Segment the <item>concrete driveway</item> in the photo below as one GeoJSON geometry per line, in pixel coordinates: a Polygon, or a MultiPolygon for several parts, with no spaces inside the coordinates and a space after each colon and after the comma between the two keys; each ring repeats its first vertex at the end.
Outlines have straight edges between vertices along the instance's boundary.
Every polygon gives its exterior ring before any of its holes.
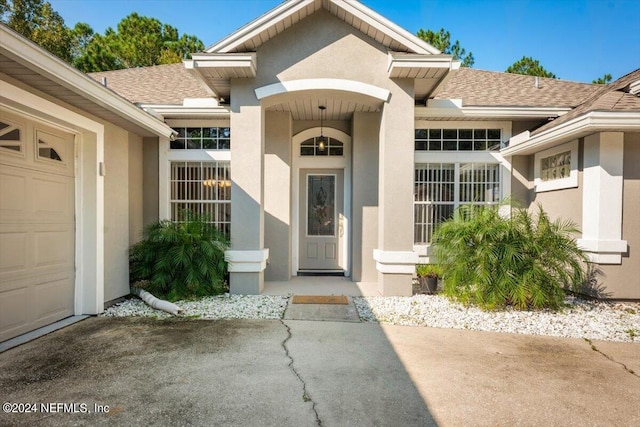
{"type": "Polygon", "coordinates": [[[7,409],[29,413],[0,413],[0,425],[103,425],[346,426],[575,425],[640,426],[640,344],[590,343],[580,340],[427,328],[384,326],[373,324],[291,320],[277,321],[227,320],[223,321],[92,318],[0,354],[0,401],[17,404],[7,409]]]}

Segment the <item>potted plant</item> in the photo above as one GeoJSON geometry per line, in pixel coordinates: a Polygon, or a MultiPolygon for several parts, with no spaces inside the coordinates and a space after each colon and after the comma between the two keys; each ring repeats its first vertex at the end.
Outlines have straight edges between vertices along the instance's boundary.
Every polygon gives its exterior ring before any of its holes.
{"type": "Polygon", "coordinates": [[[441,275],[441,271],[440,267],[436,264],[420,264],[416,266],[416,272],[420,285],[422,293],[435,294],[437,290],[438,280],[441,275]]]}

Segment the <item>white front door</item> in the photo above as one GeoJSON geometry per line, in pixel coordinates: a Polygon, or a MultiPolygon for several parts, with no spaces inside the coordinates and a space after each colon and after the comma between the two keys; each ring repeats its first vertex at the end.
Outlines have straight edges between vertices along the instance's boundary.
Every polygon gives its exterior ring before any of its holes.
{"type": "Polygon", "coordinates": [[[345,269],[341,264],[344,247],[344,229],[343,225],[344,215],[344,171],[340,169],[300,169],[300,203],[299,234],[300,238],[299,253],[299,267],[300,271],[309,270],[314,271],[318,270],[333,271],[345,269]]]}

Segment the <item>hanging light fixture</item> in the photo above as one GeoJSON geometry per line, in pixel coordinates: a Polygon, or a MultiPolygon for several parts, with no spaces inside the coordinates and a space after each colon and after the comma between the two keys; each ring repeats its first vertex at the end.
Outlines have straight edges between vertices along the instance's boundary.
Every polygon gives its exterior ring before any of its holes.
{"type": "Polygon", "coordinates": [[[318,108],[320,109],[321,123],[321,133],[320,137],[317,138],[318,148],[319,152],[323,152],[325,151],[327,139],[323,136],[323,123],[324,113],[326,109],[326,106],[320,105],[318,108]]]}

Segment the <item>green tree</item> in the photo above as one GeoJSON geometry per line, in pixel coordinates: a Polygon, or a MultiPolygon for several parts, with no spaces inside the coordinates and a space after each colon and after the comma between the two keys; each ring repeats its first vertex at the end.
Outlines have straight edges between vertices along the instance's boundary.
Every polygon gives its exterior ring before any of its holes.
{"type": "Polygon", "coordinates": [[[442,27],[438,32],[434,32],[431,30],[427,30],[421,29],[417,32],[417,36],[439,50],[443,53],[452,55],[456,60],[460,60],[462,63],[461,65],[465,67],[472,67],[475,62],[472,52],[466,53],[465,49],[461,47],[460,42],[457,40],[451,45],[451,34],[442,27]]]}
{"type": "Polygon", "coordinates": [[[612,80],[612,75],[607,73],[601,77],[592,81],[593,84],[607,84],[611,82],[612,80]]]}
{"type": "Polygon", "coordinates": [[[554,73],[548,71],[541,65],[539,61],[530,57],[523,56],[521,59],[510,66],[504,71],[507,73],[511,73],[518,74],[535,76],[551,78],[558,78],[554,73]]]}
{"type": "Polygon", "coordinates": [[[72,33],[65,24],[63,18],[54,10],[48,1],[40,0],[0,0],[0,20],[9,27],[33,41],[65,61],[72,61],[72,33]]]}
{"type": "Polygon", "coordinates": [[[83,55],[92,39],[94,36],[94,31],[88,24],[84,23],[77,23],[74,28],[70,30],[71,34],[71,56],[74,60],[79,57],[83,55]]]}
{"type": "Polygon", "coordinates": [[[108,28],[103,35],[95,34],[86,46],[84,54],[79,56],[74,63],[81,71],[92,72],[181,62],[183,58],[189,57],[192,52],[204,50],[204,43],[194,36],[184,34],[180,37],[177,29],[154,18],[147,17],[132,13],[119,22],[116,30],[108,28]]]}

